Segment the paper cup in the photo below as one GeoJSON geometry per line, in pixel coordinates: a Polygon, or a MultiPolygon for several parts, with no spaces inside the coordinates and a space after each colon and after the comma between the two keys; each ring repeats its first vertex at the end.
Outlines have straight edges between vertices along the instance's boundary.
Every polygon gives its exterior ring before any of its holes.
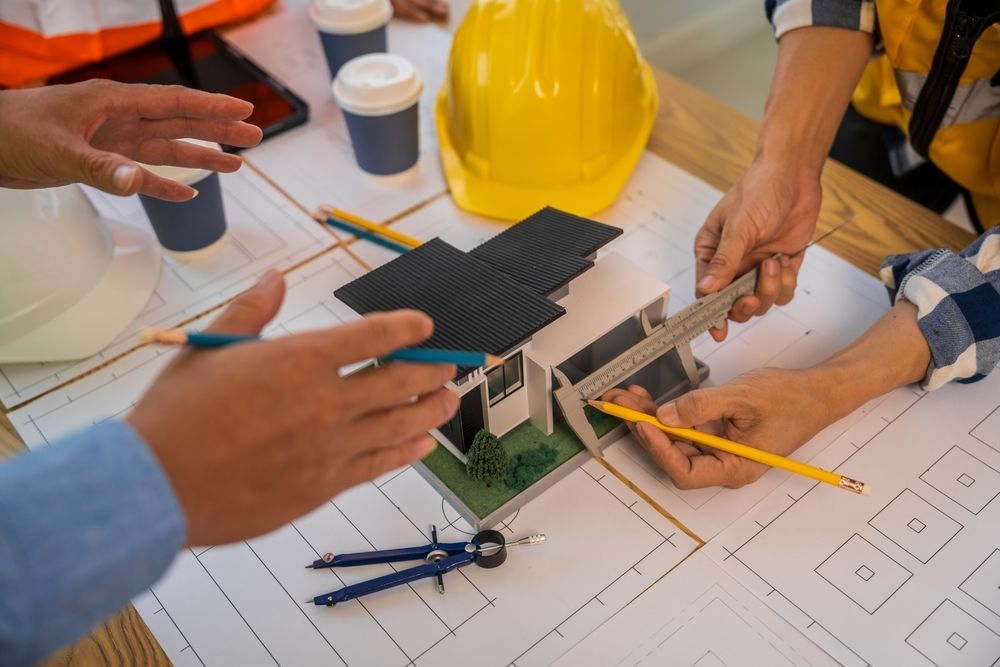
{"type": "MultiPolygon", "coordinates": [[[[194,199],[184,202],[170,202],[140,194],[140,201],[147,214],[157,238],[164,249],[179,259],[192,261],[214,255],[223,243],[227,227],[219,176],[216,172],[203,169],[142,165],[156,175],[188,185],[199,191],[194,199]]],[[[189,140],[193,143],[220,150],[218,143],[189,140]]]]}
{"type": "Polygon", "coordinates": [[[351,60],[342,68],[333,84],[334,97],[344,114],[358,165],[366,172],[378,175],[396,174],[412,167],[419,159],[419,101],[424,87],[419,73],[407,59],[393,54],[369,54],[351,60]]]}
{"type": "Polygon", "coordinates": [[[393,14],[390,0],[315,0],[308,11],[319,34],[332,79],[336,77],[341,67],[351,59],[365,54],[387,52],[386,26],[393,14]]]}

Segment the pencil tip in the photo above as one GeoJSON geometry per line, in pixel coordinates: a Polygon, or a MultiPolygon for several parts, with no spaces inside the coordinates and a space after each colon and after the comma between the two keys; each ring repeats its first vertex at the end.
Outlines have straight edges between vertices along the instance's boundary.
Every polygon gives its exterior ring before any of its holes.
{"type": "Polygon", "coordinates": [[[587,403],[592,407],[599,410],[602,410],[604,404],[600,401],[594,400],[590,399],[592,400],[587,400],[587,403]]]}
{"type": "Polygon", "coordinates": [[[500,365],[504,363],[504,359],[498,356],[490,354],[486,354],[485,357],[486,366],[490,367],[500,365]]]}
{"type": "Polygon", "coordinates": [[[154,341],[156,337],[156,332],[150,328],[146,328],[138,331],[138,337],[141,342],[145,343],[149,343],[154,341]]]}

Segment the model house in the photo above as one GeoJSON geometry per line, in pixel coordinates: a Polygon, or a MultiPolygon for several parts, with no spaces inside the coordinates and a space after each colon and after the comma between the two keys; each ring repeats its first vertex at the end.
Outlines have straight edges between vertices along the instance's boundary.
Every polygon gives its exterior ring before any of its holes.
{"type": "MultiPolygon", "coordinates": [[[[491,368],[461,368],[449,387],[462,397],[460,411],[450,423],[440,426],[440,440],[461,458],[480,428],[500,436],[528,420],[542,433],[550,435],[559,410],[552,398],[555,367],[574,383],[642,339],[641,313],[653,326],[664,320],[670,288],[615,252],[605,251],[598,260],[598,251],[621,234],[623,230],[547,207],[466,253],[439,239],[431,240],[335,291],[336,296],[360,314],[403,308],[423,310],[435,320],[435,332],[425,346],[486,352],[505,358],[504,364],[491,368]]],[[[638,381],[656,390],[655,364],[638,381]]]]}

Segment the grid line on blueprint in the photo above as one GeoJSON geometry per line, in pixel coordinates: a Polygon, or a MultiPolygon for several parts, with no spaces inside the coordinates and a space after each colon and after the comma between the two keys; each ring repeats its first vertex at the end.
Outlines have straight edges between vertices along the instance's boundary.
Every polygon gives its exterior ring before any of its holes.
{"type": "MultiPolygon", "coordinates": [[[[871,663],[832,633],[825,625],[821,623],[804,609],[785,595],[739,556],[739,552],[747,547],[770,526],[822,485],[817,481],[797,498],[786,493],[791,502],[763,527],[756,531],[734,549],[721,545],[726,555],[722,560],[726,561],[733,560],[739,564],[744,572],[751,575],[765,585],[769,590],[763,597],[779,596],[786,604],[792,606],[805,618],[810,622],[810,626],[814,625],[822,629],[831,640],[866,664],[871,663]]],[[[872,436],[860,448],[852,442],[854,449],[832,470],[837,470],[862,451],[864,446],[877,436],[872,436]]],[[[916,406],[929,395],[925,392],[916,397],[915,401],[893,418],[890,423],[894,423],[916,406]]],[[[762,525],[755,521],[758,526],[762,525]]]]}

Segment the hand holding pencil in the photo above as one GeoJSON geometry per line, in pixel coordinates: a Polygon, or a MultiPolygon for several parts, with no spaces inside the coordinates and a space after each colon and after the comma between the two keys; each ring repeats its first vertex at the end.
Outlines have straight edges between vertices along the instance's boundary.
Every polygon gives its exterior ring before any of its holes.
{"type": "MultiPolygon", "coordinates": [[[[669,427],[686,428],[717,426],[712,432],[728,440],[784,457],[788,456],[832,421],[822,397],[811,384],[808,371],[777,369],[762,369],[741,376],[722,386],[695,390],[659,408],[645,389],[634,386],[627,389],[614,389],[605,394],[604,400],[651,415],[669,427]]],[[[664,470],[679,489],[692,489],[716,486],[739,488],[760,478],[771,466],[720,449],[673,438],[649,423],[630,423],[629,427],[657,464],[664,470]]],[[[855,491],[863,492],[864,484],[855,491]]]]}

